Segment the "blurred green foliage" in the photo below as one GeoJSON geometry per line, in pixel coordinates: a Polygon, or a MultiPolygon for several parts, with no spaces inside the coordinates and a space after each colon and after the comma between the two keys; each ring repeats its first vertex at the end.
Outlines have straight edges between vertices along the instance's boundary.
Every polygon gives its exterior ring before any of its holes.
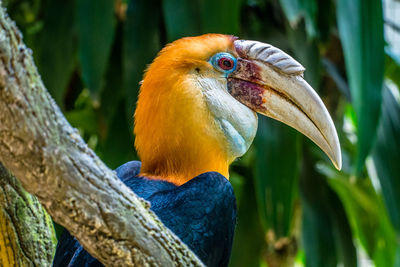
{"type": "Polygon", "coordinates": [[[290,128],[267,118],[260,118],[259,130],[254,143],[247,154],[232,165],[231,180],[238,198],[239,215],[231,266],[339,266],[361,266],[360,255],[365,255],[377,266],[400,266],[400,105],[399,101],[400,71],[400,55],[394,54],[389,45],[384,46],[382,2],[378,0],[264,0],[9,0],[4,2],[11,17],[16,21],[33,53],[44,83],[72,125],[77,128],[88,143],[111,168],[137,158],[133,147],[132,118],[143,71],[165,44],[178,38],[212,32],[237,35],[241,38],[267,42],[288,52],[306,67],[305,78],[319,92],[335,122],[342,146],[343,168],[340,172],[335,170],[325,155],[311,142],[290,128]]]}

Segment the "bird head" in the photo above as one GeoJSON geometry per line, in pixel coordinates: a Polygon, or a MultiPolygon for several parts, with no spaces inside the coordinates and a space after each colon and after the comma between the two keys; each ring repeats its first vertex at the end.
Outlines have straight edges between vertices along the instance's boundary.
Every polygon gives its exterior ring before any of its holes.
{"type": "Polygon", "coordinates": [[[341,156],[340,147],[336,131],[330,115],[319,97],[303,78],[304,68],[286,53],[270,45],[255,41],[240,40],[232,36],[216,34],[208,34],[203,36],[182,38],[166,46],[147,69],[142,82],[136,110],[134,131],[136,136],[135,145],[142,162],[141,174],[152,178],[166,180],[179,185],[202,173],[209,171],[216,171],[229,178],[228,166],[233,160],[246,152],[254,139],[257,129],[257,113],[276,119],[296,129],[314,141],[328,156],[337,168],[341,169],[341,156]]]}

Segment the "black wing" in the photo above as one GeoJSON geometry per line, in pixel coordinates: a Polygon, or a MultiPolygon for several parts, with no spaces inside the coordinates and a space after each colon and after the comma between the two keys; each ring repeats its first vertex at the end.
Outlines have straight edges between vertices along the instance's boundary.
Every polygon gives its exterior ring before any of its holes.
{"type": "Polygon", "coordinates": [[[168,228],[172,230],[207,266],[227,266],[229,262],[236,221],[236,202],[232,187],[227,179],[219,173],[213,172],[208,172],[198,176],[181,186],[173,190],[160,192],[153,195],[149,199],[152,204],[152,209],[168,228]]]}

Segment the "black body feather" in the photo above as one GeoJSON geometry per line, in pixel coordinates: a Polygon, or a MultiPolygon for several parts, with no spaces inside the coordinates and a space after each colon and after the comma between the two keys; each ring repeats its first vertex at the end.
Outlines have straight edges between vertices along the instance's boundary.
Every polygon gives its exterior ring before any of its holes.
{"type": "MultiPolygon", "coordinates": [[[[177,186],[168,182],[148,179],[144,177],[138,177],[141,164],[137,160],[125,164],[116,169],[117,176],[138,195],[151,203],[151,208],[166,226],[170,229],[208,266],[227,266],[229,262],[236,220],[236,202],[232,187],[227,179],[219,173],[213,172],[204,173],[194,178],[181,186],[177,186]]],[[[77,240],[65,230],[59,241],[54,259],[53,266],[81,266],[94,267],[103,265],[84,250],[77,240]]]]}

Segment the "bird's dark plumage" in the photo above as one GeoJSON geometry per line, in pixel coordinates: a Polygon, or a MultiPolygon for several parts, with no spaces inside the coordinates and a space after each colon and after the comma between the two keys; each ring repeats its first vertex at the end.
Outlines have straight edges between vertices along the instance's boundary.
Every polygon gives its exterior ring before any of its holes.
{"type": "MultiPolygon", "coordinates": [[[[219,173],[213,172],[204,173],[179,186],[164,181],[148,179],[144,177],[138,177],[141,164],[137,160],[125,164],[116,169],[117,176],[138,195],[151,203],[151,208],[166,226],[170,229],[208,266],[228,266],[231,250],[236,220],[236,202],[232,187],[227,179],[219,173]]],[[[54,259],[53,266],[82,266],[93,267],[104,266],[83,249],[76,239],[65,230],[59,241],[54,259]]]]}

